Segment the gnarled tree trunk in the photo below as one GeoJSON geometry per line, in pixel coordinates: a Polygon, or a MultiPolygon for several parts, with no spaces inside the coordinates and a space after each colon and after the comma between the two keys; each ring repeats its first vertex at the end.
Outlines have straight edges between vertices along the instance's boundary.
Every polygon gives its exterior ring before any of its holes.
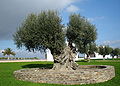
{"type": "Polygon", "coordinates": [[[91,55],[87,54],[87,58],[86,58],[89,63],[90,61],[90,56],[91,55]]]}
{"type": "Polygon", "coordinates": [[[66,46],[63,53],[59,56],[58,57],[54,57],[54,63],[53,70],[73,70],[77,69],[78,65],[75,61],[74,58],[75,60],[76,53],[73,53],[73,52],[69,46],[66,46]]]}

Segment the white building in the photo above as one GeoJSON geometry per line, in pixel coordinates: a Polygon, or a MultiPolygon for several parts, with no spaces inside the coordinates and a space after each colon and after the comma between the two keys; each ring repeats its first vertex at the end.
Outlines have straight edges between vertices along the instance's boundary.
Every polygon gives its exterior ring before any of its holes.
{"type": "MultiPolygon", "coordinates": [[[[47,53],[46,57],[47,55],[46,59],[47,57],[47,61],[55,61],[53,59],[53,55],[52,55],[50,50],[48,48],[46,52],[47,53]]],[[[90,59],[103,59],[103,55],[99,55],[98,53],[95,53],[95,57],[91,57],[90,59]]],[[[75,59],[75,61],[80,60],[85,58],[79,58],[79,57],[84,57],[85,56],[86,58],[86,55],[81,54],[83,55],[81,56],[80,55],[78,52],[75,59]]],[[[105,59],[111,59],[112,57],[111,55],[107,55],[106,54],[105,59]]],[[[115,59],[116,57],[117,56],[114,57],[115,59]]]]}
{"type": "Polygon", "coordinates": [[[51,53],[50,49],[47,49],[46,52],[46,57],[47,61],[55,61],[53,59],[53,55],[51,53]]]}
{"type": "MultiPolygon", "coordinates": [[[[54,61],[54,59],[53,59],[53,55],[51,54],[51,51],[49,49],[46,50],[47,55],[46,55],[47,61],[54,61]]],[[[83,55],[83,54],[79,54],[78,52],[75,59],[75,61],[79,60],[84,59],[84,57],[86,57],[86,54],[83,55]],[[83,57],[83,58],[80,57],[83,57]],[[81,55],[82,55],[82,56],[81,55]]],[[[99,53],[95,53],[95,57],[90,57],[90,59],[103,59],[103,55],[100,55],[99,53]]],[[[107,55],[105,56],[105,59],[111,59],[112,57],[111,55],[107,55]]],[[[68,46],[68,41],[66,40],[66,44],[68,46]]],[[[74,43],[72,43],[73,46],[75,46],[75,44],[74,43]]],[[[115,56],[114,58],[118,58],[115,56]]]]}

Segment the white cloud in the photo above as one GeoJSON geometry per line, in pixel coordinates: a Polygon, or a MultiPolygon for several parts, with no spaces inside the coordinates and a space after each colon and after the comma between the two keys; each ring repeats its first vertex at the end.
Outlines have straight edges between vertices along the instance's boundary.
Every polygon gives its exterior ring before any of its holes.
{"type": "Polygon", "coordinates": [[[102,43],[106,45],[109,44],[107,45],[114,44],[118,44],[119,43],[120,45],[120,40],[115,40],[113,41],[105,41],[102,43]]]}
{"type": "Polygon", "coordinates": [[[110,41],[112,40],[106,40],[108,41],[104,41],[99,44],[104,45],[109,45],[115,48],[118,47],[116,48],[120,48],[120,40],[116,40],[110,41]]]}
{"type": "Polygon", "coordinates": [[[102,16],[97,16],[99,17],[89,18],[88,17],[88,21],[93,22],[98,20],[102,20],[106,17],[102,16]]]}
{"type": "Polygon", "coordinates": [[[73,13],[79,11],[79,8],[74,5],[71,5],[69,6],[65,9],[69,12],[73,13]]]}
{"type": "Polygon", "coordinates": [[[26,10],[26,8],[31,8],[32,11],[32,9],[37,10],[42,10],[55,9],[62,9],[71,4],[75,2],[77,0],[11,0],[13,1],[12,5],[13,3],[17,4],[17,8],[18,7],[20,6],[20,8],[22,4],[22,9],[24,6],[26,10]]]}

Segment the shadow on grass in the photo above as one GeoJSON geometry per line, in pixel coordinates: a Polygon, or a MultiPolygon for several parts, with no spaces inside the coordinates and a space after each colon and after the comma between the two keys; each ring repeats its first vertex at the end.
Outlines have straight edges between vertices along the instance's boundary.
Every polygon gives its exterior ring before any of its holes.
{"type": "Polygon", "coordinates": [[[53,66],[53,64],[30,64],[26,65],[23,65],[22,68],[34,68],[47,69],[51,69],[53,66]]]}

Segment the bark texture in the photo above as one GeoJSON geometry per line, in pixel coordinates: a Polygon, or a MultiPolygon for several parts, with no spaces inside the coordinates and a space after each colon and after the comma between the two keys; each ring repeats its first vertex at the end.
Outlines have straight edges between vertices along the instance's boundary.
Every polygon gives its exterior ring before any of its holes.
{"type": "Polygon", "coordinates": [[[54,63],[53,70],[73,70],[77,69],[78,65],[75,61],[74,58],[75,60],[76,53],[73,53],[73,52],[69,46],[66,46],[63,53],[59,56],[58,57],[54,57],[54,63]]]}

